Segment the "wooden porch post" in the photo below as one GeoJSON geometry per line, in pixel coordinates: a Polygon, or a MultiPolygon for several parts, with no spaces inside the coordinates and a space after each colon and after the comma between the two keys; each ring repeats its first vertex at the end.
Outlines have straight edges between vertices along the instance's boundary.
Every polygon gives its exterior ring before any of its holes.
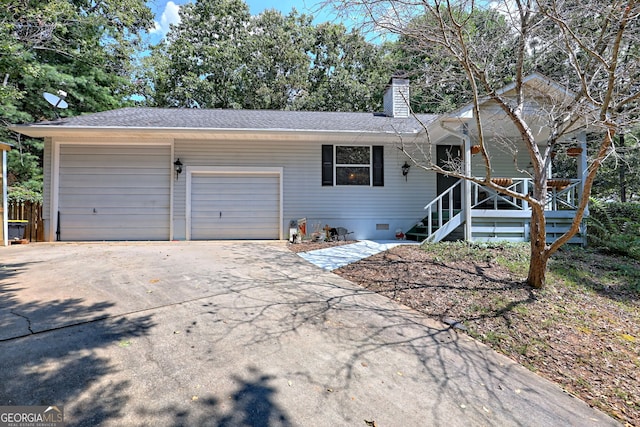
{"type": "MultiPolygon", "coordinates": [[[[464,225],[464,233],[466,241],[473,241],[472,228],[472,217],[471,206],[472,202],[471,193],[471,185],[470,181],[465,179],[463,182],[463,196],[462,200],[465,220],[464,225]]],[[[471,176],[471,143],[468,134],[468,127],[466,123],[462,127],[463,138],[464,162],[464,174],[467,176],[471,176]]]]}

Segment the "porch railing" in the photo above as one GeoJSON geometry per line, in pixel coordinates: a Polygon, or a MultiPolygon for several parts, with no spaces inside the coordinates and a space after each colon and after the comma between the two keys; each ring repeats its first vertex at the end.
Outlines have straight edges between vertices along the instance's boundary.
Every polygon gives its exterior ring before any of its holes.
{"type": "Polygon", "coordinates": [[[580,180],[576,179],[552,179],[548,181],[547,204],[547,210],[577,210],[581,197],[581,191],[580,180]]]}
{"type": "MultiPolygon", "coordinates": [[[[472,209],[502,210],[529,210],[528,202],[500,193],[493,189],[471,182],[471,205],[472,209]]],[[[580,201],[580,179],[549,179],[548,181],[546,210],[576,210],[580,201]]],[[[493,182],[515,192],[522,194],[529,194],[533,189],[533,184],[531,178],[494,178],[493,182]]]]}
{"type": "Polygon", "coordinates": [[[460,211],[455,209],[456,205],[460,203],[462,184],[462,180],[459,180],[424,207],[426,214],[423,224],[426,228],[428,236],[425,240],[431,240],[438,231],[449,233],[450,231],[445,231],[445,225],[455,218],[460,211]]]}

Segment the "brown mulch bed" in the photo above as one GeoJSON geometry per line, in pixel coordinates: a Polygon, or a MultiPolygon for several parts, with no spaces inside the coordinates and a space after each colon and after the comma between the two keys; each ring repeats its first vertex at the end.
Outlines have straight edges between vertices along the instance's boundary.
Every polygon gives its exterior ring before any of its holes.
{"type": "Polygon", "coordinates": [[[535,372],[559,384],[566,390],[628,425],[640,425],[640,263],[631,260],[629,277],[617,281],[611,274],[611,261],[596,254],[580,257],[571,251],[558,253],[550,265],[547,286],[541,290],[532,289],[523,282],[526,270],[514,275],[512,264],[526,265],[527,248],[515,250],[497,246],[480,250],[465,250],[452,253],[440,249],[426,251],[416,246],[401,246],[334,271],[339,275],[432,317],[449,323],[460,322],[469,334],[535,372]],[[628,280],[638,281],[631,287],[628,280]]]}

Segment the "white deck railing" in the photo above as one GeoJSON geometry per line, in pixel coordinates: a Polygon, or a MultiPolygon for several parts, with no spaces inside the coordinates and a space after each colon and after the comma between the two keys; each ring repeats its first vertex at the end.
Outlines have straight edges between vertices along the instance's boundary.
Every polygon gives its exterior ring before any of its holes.
{"type": "MultiPolygon", "coordinates": [[[[472,182],[471,185],[471,209],[501,210],[529,210],[528,202],[500,193],[495,190],[472,182]]],[[[546,210],[576,210],[580,201],[580,179],[549,179],[548,181],[546,210]]],[[[533,184],[531,178],[494,178],[493,182],[510,190],[522,194],[529,194],[533,189],[533,184]]]]}
{"type": "Polygon", "coordinates": [[[456,199],[460,200],[462,188],[462,180],[458,180],[458,181],[424,207],[426,212],[427,224],[423,224],[427,227],[428,234],[432,235],[436,230],[442,228],[443,225],[455,216],[455,209],[456,199]],[[445,220],[443,213],[448,213],[445,220]],[[434,224],[434,216],[436,221],[434,224]],[[455,197],[456,193],[458,197],[455,197]]]}
{"type": "MultiPolygon", "coordinates": [[[[464,223],[464,214],[465,206],[471,206],[471,239],[481,241],[526,241],[529,233],[530,208],[527,202],[514,197],[499,193],[495,190],[472,182],[470,184],[471,193],[470,201],[465,203],[462,180],[460,180],[424,207],[426,215],[415,233],[426,241],[440,241],[464,223]],[[420,228],[427,230],[421,232],[420,228]]],[[[580,201],[581,182],[577,179],[548,179],[546,211],[548,212],[547,240],[553,241],[570,227],[574,213],[580,201]]],[[[527,178],[494,178],[494,183],[520,194],[527,194],[533,191],[532,180],[527,178]]],[[[575,237],[573,243],[584,243],[584,232],[581,228],[581,236],[575,237]]]]}

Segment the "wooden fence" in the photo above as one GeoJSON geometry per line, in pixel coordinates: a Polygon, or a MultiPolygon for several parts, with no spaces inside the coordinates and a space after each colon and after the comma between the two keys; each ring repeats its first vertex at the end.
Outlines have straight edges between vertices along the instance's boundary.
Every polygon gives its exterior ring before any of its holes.
{"type": "Polygon", "coordinates": [[[35,202],[19,202],[9,201],[8,206],[8,217],[9,221],[14,220],[25,220],[29,223],[26,225],[24,239],[34,242],[39,242],[44,241],[44,229],[42,215],[42,204],[35,202]]]}

